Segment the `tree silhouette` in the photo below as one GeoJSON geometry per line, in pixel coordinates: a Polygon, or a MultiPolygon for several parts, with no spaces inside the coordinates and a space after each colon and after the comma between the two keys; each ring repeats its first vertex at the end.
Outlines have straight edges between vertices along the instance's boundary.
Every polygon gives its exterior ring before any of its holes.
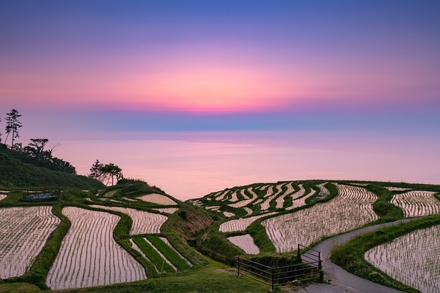
{"type": "Polygon", "coordinates": [[[15,138],[19,138],[19,134],[18,129],[22,127],[22,123],[17,119],[22,116],[16,109],[12,109],[11,112],[7,113],[7,117],[5,118],[6,122],[6,126],[5,130],[7,135],[5,142],[6,143],[10,133],[12,132],[11,141],[11,147],[13,147],[15,138]]]}
{"type": "Polygon", "coordinates": [[[114,185],[114,181],[115,177],[118,181],[119,180],[123,178],[122,169],[118,166],[113,164],[112,162],[101,167],[100,170],[102,173],[107,175],[111,178],[112,186],[114,185]]]}
{"type": "Polygon", "coordinates": [[[103,181],[103,174],[101,171],[101,169],[104,165],[101,163],[100,163],[98,159],[97,159],[90,169],[90,174],[87,176],[90,178],[98,180],[103,181]]]}
{"type": "MultiPolygon", "coordinates": [[[[26,153],[32,157],[38,158],[41,159],[47,158],[49,155],[45,150],[45,146],[48,142],[48,139],[44,138],[30,138],[31,142],[24,149],[25,153],[26,153]]],[[[50,157],[52,152],[50,151],[50,157]]]]}

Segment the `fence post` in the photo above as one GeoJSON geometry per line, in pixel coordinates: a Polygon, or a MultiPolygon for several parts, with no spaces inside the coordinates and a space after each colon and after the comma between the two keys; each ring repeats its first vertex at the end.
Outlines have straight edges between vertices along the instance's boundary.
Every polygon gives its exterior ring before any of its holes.
{"type": "Polygon", "coordinates": [[[240,258],[241,257],[237,256],[237,275],[240,276],[240,258]]]}
{"type": "Polygon", "coordinates": [[[271,288],[272,290],[271,289],[272,293],[274,289],[274,266],[272,266],[271,271],[271,288]]]}
{"type": "Polygon", "coordinates": [[[300,245],[301,244],[298,244],[297,253],[298,262],[302,262],[301,258],[300,245]]]}
{"type": "Polygon", "coordinates": [[[324,281],[324,277],[322,267],[322,265],[321,252],[318,252],[318,256],[319,258],[318,262],[319,276],[319,282],[323,282],[324,281]]]}

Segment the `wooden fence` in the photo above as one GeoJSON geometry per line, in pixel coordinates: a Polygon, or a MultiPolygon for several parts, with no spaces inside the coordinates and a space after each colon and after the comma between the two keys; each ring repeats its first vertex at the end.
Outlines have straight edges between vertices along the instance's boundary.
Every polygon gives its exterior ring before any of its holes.
{"type": "Polygon", "coordinates": [[[305,282],[321,282],[323,277],[322,267],[321,252],[311,249],[302,254],[300,249],[305,247],[298,244],[298,249],[299,259],[298,263],[282,266],[270,266],[238,256],[237,259],[237,272],[238,276],[243,275],[265,283],[269,284],[273,290],[275,285],[282,285],[290,283],[294,283],[299,284],[305,282]]]}

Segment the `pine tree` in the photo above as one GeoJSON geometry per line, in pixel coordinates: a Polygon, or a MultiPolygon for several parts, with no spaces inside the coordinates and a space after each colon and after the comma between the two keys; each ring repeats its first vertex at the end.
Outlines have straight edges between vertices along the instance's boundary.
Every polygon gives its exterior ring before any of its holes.
{"type": "Polygon", "coordinates": [[[6,143],[10,133],[12,133],[11,140],[11,147],[13,147],[15,138],[19,138],[19,134],[18,129],[22,127],[22,123],[17,119],[22,116],[16,109],[12,109],[11,112],[6,114],[8,116],[5,118],[6,122],[6,126],[5,130],[7,135],[5,142],[6,143]]]}

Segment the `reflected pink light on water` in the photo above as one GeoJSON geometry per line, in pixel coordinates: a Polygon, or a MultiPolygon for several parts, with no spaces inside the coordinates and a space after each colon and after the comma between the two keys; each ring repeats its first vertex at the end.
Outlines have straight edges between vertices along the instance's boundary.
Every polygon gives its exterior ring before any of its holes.
{"type": "Polygon", "coordinates": [[[181,199],[196,198],[224,188],[260,182],[273,182],[285,180],[318,179],[337,179],[417,182],[424,183],[440,183],[440,176],[437,168],[440,155],[440,141],[432,141],[425,143],[421,140],[412,140],[405,136],[393,136],[363,133],[360,137],[356,133],[296,132],[251,132],[159,133],[114,134],[113,139],[104,136],[99,140],[87,140],[63,141],[56,154],[75,165],[79,174],[87,174],[92,163],[97,159],[104,163],[113,162],[121,167],[126,177],[142,179],[165,190],[169,194],[181,199]]]}

